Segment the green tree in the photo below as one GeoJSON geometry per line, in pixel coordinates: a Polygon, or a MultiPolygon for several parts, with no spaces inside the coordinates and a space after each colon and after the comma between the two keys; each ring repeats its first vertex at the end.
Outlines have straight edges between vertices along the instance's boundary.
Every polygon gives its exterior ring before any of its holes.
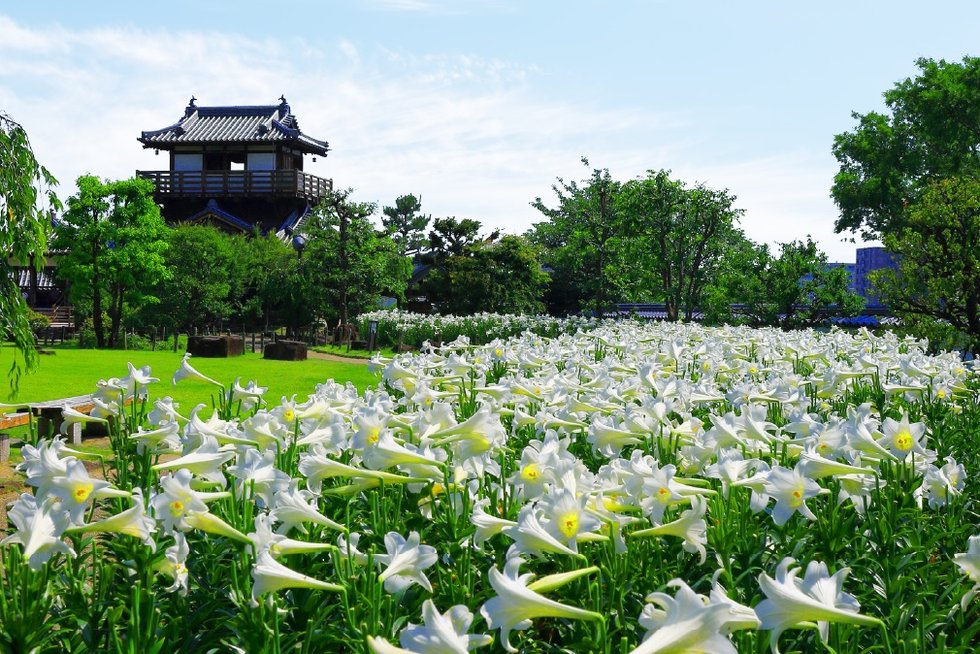
{"type": "Polygon", "coordinates": [[[417,198],[411,194],[396,197],[395,206],[385,206],[382,211],[382,224],[388,235],[394,240],[402,256],[411,256],[418,253],[426,244],[425,231],[431,219],[430,215],[421,213],[421,198],[417,198]]]}
{"type": "Polygon", "coordinates": [[[742,211],[733,207],[735,198],[725,190],[714,190],[700,184],[689,188],[682,182],[671,179],[669,171],[649,171],[647,177],[631,180],[623,185],[615,204],[620,224],[617,236],[622,240],[619,278],[631,280],[632,288],[654,289],[653,296],[665,302],[668,320],[678,320],[683,313],[689,320],[694,311],[702,308],[708,289],[722,272],[725,255],[744,237],[736,225],[742,211]]]}
{"type": "Polygon", "coordinates": [[[832,195],[841,212],[836,224],[836,231],[862,232],[866,237],[880,238],[883,234],[901,229],[910,207],[918,201],[930,183],[944,178],[980,175],[980,57],[966,57],[959,63],[921,58],[916,63],[920,71],[918,77],[905,79],[883,94],[889,113],[852,114],[858,123],[854,130],[837,135],[832,150],[840,165],[832,189],[832,195]]]}
{"type": "MultiPolygon", "coordinates": [[[[618,257],[617,246],[620,236],[616,199],[621,185],[610,177],[608,169],[593,169],[590,177],[581,183],[575,181],[567,182],[560,177],[552,188],[557,198],[557,207],[547,207],[539,196],[532,205],[548,218],[548,222],[536,223],[528,235],[531,240],[544,248],[544,264],[553,271],[553,284],[547,298],[549,310],[555,313],[573,313],[585,309],[600,313],[621,294],[619,290],[623,282],[614,263],[618,257]]],[[[582,162],[588,168],[589,161],[583,157],[582,162]]]]}
{"type": "Polygon", "coordinates": [[[852,316],[857,314],[863,306],[863,299],[849,289],[850,279],[845,268],[828,266],[827,257],[809,237],[805,240],[781,244],[778,257],[771,256],[766,245],[756,247],[757,255],[751,265],[747,266],[731,291],[733,300],[744,304],[746,313],[754,325],[772,325],[787,329],[808,326],[823,319],[829,312],[841,316],[852,316]]]}
{"type": "Polygon", "coordinates": [[[883,236],[884,246],[898,258],[898,270],[884,269],[876,272],[872,281],[881,299],[895,312],[925,323],[945,322],[963,335],[965,342],[951,343],[980,352],[980,233],[980,176],[937,180],[927,186],[919,200],[909,207],[901,228],[891,230],[883,236]]]}
{"type": "Polygon", "coordinates": [[[966,57],[960,62],[918,59],[919,75],[898,83],[884,94],[888,113],[853,114],[859,123],[855,129],[835,137],[834,153],[841,165],[831,192],[842,214],[835,225],[838,232],[851,231],[878,238],[899,258],[899,270],[877,274],[878,294],[895,311],[932,331],[945,325],[959,331],[965,341],[978,348],[976,265],[976,228],[973,205],[980,163],[980,57],[966,57]]]}
{"type": "Polygon", "coordinates": [[[239,311],[246,321],[263,326],[266,332],[276,323],[293,292],[284,292],[284,289],[291,289],[290,283],[297,275],[298,265],[297,254],[291,246],[272,235],[254,234],[251,238],[243,239],[238,248],[239,276],[240,289],[236,294],[240,299],[239,311]]]}
{"type": "Polygon", "coordinates": [[[150,309],[155,323],[187,331],[228,318],[233,313],[239,272],[236,265],[240,255],[236,246],[239,240],[212,226],[184,224],[173,229],[169,236],[169,246],[165,253],[165,264],[169,271],[169,277],[160,284],[160,302],[150,309]]]}
{"type": "Polygon", "coordinates": [[[542,298],[549,281],[549,275],[542,271],[537,249],[521,236],[507,235],[495,243],[481,243],[470,247],[463,254],[450,257],[442,268],[433,273],[431,283],[442,290],[439,300],[440,311],[462,315],[466,315],[482,311],[504,313],[528,314],[539,313],[544,309],[542,298]]]}
{"type": "Polygon", "coordinates": [[[12,337],[21,360],[15,357],[8,375],[12,393],[17,391],[23,360],[23,368],[29,371],[36,368],[38,361],[35,339],[28,317],[30,311],[20,292],[14,267],[28,266],[39,272],[44,265],[51,219],[47,211],[61,210],[61,204],[51,188],[58,183],[35,157],[25,130],[5,113],[0,112],[0,214],[3,218],[0,241],[5,256],[0,261],[0,331],[12,337]]]}
{"type": "Polygon", "coordinates": [[[429,233],[429,244],[431,256],[436,264],[440,264],[450,257],[463,255],[466,250],[482,240],[493,241],[499,236],[499,230],[486,237],[480,236],[481,223],[473,219],[458,219],[454,217],[446,217],[433,220],[433,226],[429,233]]]}
{"type": "Polygon", "coordinates": [[[310,300],[318,318],[335,319],[342,325],[349,324],[351,315],[376,307],[383,294],[402,298],[412,269],[410,258],[401,255],[395,242],[384,232],[378,232],[370,220],[376,209],[375,203],[354,202],[350,199],[352,188],[341,191],[334,191],[319,206],[309,221],[306,232],[309,240],[304,252],[301,274],[317,276],[313,280],[310,300]]]}
{"type": "Polygon", "coordinates": [[[69,294],[75,306],[91,316],[98,347],[115,346],[119,342],[121,323],[128,312],[135,312],[158,301],[159,284],[170,276],[164,256],[168,246],[169,231],[152,196],[152,182],[137,178],[126,180],[103,182],[93,176],[82,176],[77,180],[78,194],[68,199],[68,209],[56,229],[55,247],[67,251],[59,262],[58,275],[69,283],[69,294]],[[104,325],[103,313],[109,317],[109,326],[104,325]]]}

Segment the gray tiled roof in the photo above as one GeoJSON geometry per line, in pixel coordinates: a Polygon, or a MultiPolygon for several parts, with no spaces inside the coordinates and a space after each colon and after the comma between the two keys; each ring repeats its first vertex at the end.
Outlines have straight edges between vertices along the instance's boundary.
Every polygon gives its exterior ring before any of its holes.
{"type": "Polygon", "coordinates": [[[199,107],[192,101],[185,110],[185,115],[176,123],[160,130],[144,131],[138,140],[147,148],[170,149],[179,144],[196,144],[226,142],[243,143],[289,143],[311,154],[326,155],[329,148],[328,143],[305,135],[300,131],[297,119],[291,112],[289,105],[284,101],[278,105],[254,106],[199,107]]]}

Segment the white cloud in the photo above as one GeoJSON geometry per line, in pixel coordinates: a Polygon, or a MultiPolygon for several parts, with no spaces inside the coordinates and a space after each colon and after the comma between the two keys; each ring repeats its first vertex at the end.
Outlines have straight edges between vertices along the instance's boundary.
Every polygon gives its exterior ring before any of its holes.
{"type": "Polygon", "coordinates": [[[512,11],[514,6],[513,0],[369,0],[367,4],[379,10],[405,12],[451,14],[466,14],[486,9],[498,11],[512,11]]]}
{"type": "MultiPolygon", "coordinates": [[[[273,103],[285,93],[305,133],[331,142],[330,156],[306,167],[309,172],[333,179],[338,187],[355,187],[357,199],[389,204],[401,193],[421,194],[425,212],[480,219],[487,226],[520,233],[542,218],[529,204],[537,195],[549,202],[554,178],[581,179],[589,174],[578,161],[583,154],[621,180],[641,174],[648,168],[672,168],[680,178],[731,189],[747,212],[743,226],[755,240],[792,240],[809,232],[827,248],[840,240],[829,233],[835,213],[827,196],[828,162],[792,153],[777,153],[768,158],[718,164],[703,154],[704,142],[689,118],[639,107],[570,103],[538,89],[542,72],[532,64],[453,53],[426,56],[343,40],[325,44],[250,38],[214,32],[103,28],[77,31],[55,26],[32,30],[0,16],[0,94],[7,111],[27,128],[40,160],[62,181],[62,196],[72,193],[74,178],[87,171],[108,178],[129,177],[135,169],[154,170],[166,164],[135,141],[142,130],[158,129],[176,121],[192,93],[200,105],[273,103]]],[[[404,0],[401,4],[436,4],[404,0]]]]}

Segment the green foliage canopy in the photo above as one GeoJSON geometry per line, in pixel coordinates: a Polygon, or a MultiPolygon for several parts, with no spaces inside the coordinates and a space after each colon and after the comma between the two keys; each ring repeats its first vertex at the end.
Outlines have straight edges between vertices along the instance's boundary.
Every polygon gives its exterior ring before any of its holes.
{"type": "Polygon", "coordinates": [[[118,345],[123,316],[159,302],[159,284],[171,276],[165,258],[170,233],[152,196],[154,187],[150,181],[138,178],[104,182],[93,176],[86,175],[77,179],[78,194],[68,199],[68,209],[56,228],[55,247],[66,250],[58,265],[58,275],[69,283],[69,295],[78,310],[91,316],[98,347],[118,345]],[[106,327],[103,314],[108,316],[110,324],[106,327]]]}
{"type": "MultiPolygon", "coordinates": [[[[566,314],[579,312],[584,309],[599,313],[620,295],[618,291],[624,281],[619,277],[615,264],[620,226],[615,199],[620,189],[620,183],[612,179],[608,169],[593,169],[589,178],[580,183],[559,178],[552,189],[557,197],[557,205],[549,208],[539,197],[531,204],[549,220],[534,225],[529,237],[545,249],[544,263],[553,271],[553,283],[548,298],[549,307],[553,312],[566,314]]],[[[588,168],[589,161],[583,158],[582,163],[588,168]]]]}
{"type": "Polygon", "coordinates": [[[430,215],[421,213],[421,198],[417,198],[411,194],[396,197],[395,206],[385,206],[382,211],[382,224],[387,233],[395,242],[401,255],[410,256],[419,252],[426,243],[425,232],[431,219],[430,215]]]}
{"type": "Polygon", "coordinates": [[[186,331],[228,318],[233,312],[240,295],[244,273],[241,254],[245,244],[241,237],[228,235],[213,226],[185,224],[178,226],[170,232],[168,247],[165,253],[165,263],[171,274],[161,283],[160,303],[150,309],[157,323],[186,331]]]}
{"type": "Polygon", "coordinates": [[[883,240],[886,248],[898,258],[898,270],[883,269],[875,273],[873,281],[883,301],[896,311],[932,321],[943,321],[964,335],[966,341],[949,344],[967,347],[980,352],[980,234],[980,176],[937,180],[928,185],[917,202],[910,206],[902,226],[885,234],[883,240]]]}
{"type": "Polygon", "coordinates": [[[436,270],[428,281],[431,287],[440,289],[438,297],[440,311],[461,315],[485,312],[520,314],[535,314],[544,311],[542,297],[549,280],[548,274],[542,271],[538,251],[524,238],[507,234],[496,243],[481,243],[469,248],[461,254],[449,257],[443,268],[436,270]]]}
{"type": "Polygon", "coordinates": [[[917,202],[931,182],[939,179],[980,174],[980,57],[965,57],[960,63],[922,58],[916,61],[920,75],[900,82],[883,94],[889,113],[870,112],[852,114],[858,123],[854,130],[836,135],[832,151],[841,166],[832,186],[832,195],[841,212],[835,226],[837,231],[862,232],[866,237],[875,238],[902,227],[910,206],[917,202]]]}
{"type": "Polygon", "coordinates": [[[351,199],[352,189],[332,192],[317,208],[307,224],[305,232],[309,239],[304,252],[304,261],[300,266],[298,286],[306,289],[309,306],[315,319],[336,320],[345,326],[350,320],[350,315],[376,308],[383,294],[402,298],[412,270],[411,260],[400,253],[397,244],[384,232],[378,232],[370,220],[376,209],[375,203],[356,202],[351,199]]]}
{"type": "Polygon", "coordinates": [[[776,325],[788,329],[810,326],[821,319],[829,310],[840,316],[855,316],[863,306],[863,299],[849,289],[849,276],[843,267],[829,267],[826,256],[809,236],[805,241],[796,241],[780,244],[779,256],[773,256],[766,245],[754,246],[748,258],[741,259],[739,273],[732,277],[725,295],[733,301],[744,305],[744,318],[752,325],[776,325]]]}
{"type": "MultiPolygon", "coordinates": [[[[46,169],[37,162],[24,128],[0,111],[0,246],[5,254],[0,260],[0,332],[6,332],[12,336],[25,368],[30,371],[37,366],[37,354],[34,336],[28,317],[28,307],[20,292],[13,266],[31,266],[40,271],[44,265],[50,221],[46,209],[59,210],[61,205],[52,188],[57,182],[46,169]]],[[[14,357],[9,376],[12,392],[16,392],[21,372],[21,361],[14,357]]]]}

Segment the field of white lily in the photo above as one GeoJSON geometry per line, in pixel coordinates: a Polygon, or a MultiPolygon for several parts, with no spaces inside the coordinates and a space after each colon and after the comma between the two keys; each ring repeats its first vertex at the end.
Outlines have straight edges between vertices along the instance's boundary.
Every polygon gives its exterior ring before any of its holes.
{"type": "Polygon", "coordinates": [[[379,387],[364,393],[328,380],[307,397],[267,403],[259,384],[221,384],[184,362],[173,383],[199,385],[214,407],[178,407],[158,393],[150,370],[131,367],[127,377],[99,382],[93,416],[65,412],[65,421],[108,421],[114,457],[103,464],[105,481],[91,477],[79,454],[54,437],[23,448],[21,470],[30,489],[11,506],[0,571],[0,650],[23,652],[496,652],[970,652],[980,649],[980,532],[976,471],[980,465],[980,374],[954,354],[926,355],[922,343],[888,334],[762,330],[626,322],[548,337],[530,333],[476,347],[464,338],[436,349],[373,362],[380,374],[379,387]]]}
{"type": "Polygon", "coordinates": [[[386,309],[361,314],[357,319],[359,331],[365,338],[369,331],[370,323],[377,322],[378,343],[395,346],[400,342],[407,345],[418,345],[428,342],[446,342],[453,341],[462,336],[475,343],[486,343],[492,340],[514,337],[529,332],[541,336],[553,337],[594,328],[600,321],[594,318],[580,317],[558,318],[545,315],[531,315],[480,313],[464,316],[416,313],[395,309],[386,309]]]}

